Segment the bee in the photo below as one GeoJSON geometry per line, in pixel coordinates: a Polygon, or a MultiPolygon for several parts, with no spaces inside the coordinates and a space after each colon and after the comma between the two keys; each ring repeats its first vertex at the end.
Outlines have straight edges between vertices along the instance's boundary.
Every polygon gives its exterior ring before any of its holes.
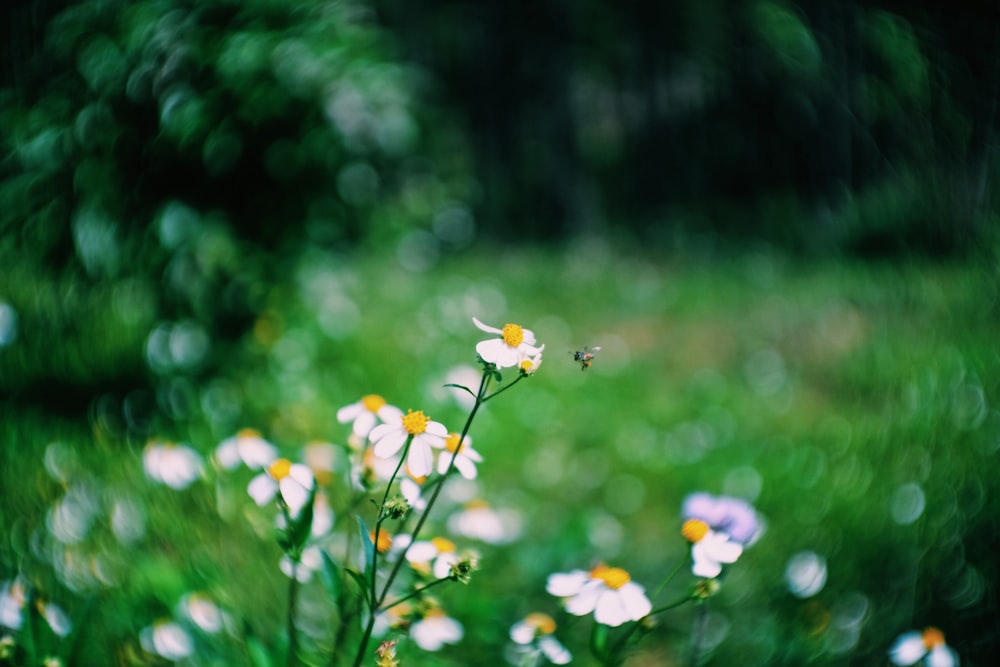
{"type": "Polygon", "coordinates": [[[594,346],[592,347],[586,347],[573,353],[573,360],[581,364],[581,370],[585,370],[590,367],[597,353],[601,350],[601,346],[594,346]]]}

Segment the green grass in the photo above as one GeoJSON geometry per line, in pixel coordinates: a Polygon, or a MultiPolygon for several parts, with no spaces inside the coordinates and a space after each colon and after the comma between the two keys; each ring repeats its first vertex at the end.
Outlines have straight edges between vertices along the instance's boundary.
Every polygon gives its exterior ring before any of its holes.
{"type": "MultiPolygon", "coordinates": [[[[486,461],[480,468],[480,494],[493,505],[522,511],[525,533],[514,545],[483,549],[482,567],[469,586],[439,589],[440,598],[467,629],[463,643],[430,657],[403,643],[404,664],[437,665],[496,664],[513,621],[536,608],[558,616],[561,637],[585,665],[589,621],[557,614],[557,601],[544,592],[546,575],[607,560],[652,590],[687,552],[678,531],[681,499],[696,490],[747,496],[767,519],[767,532],[728,570],[721,592],[711,602],[703,660],[717,665],[884,664],[890,642],[902,631],[938,624],[967,664],[984,664],[998,642],[995,556],[999,435],[996,273],[982,266],[909,263],[800,262],[763,252],[723,258],[650,257],[584,244],[563,252],[508,249],[447,259],[426,274],[407,273],[388,258],[317,259],[289,269],[287,282],[273,287],[257,325],[238,345],[216,350],[221,363],[211,383],[185,385],[201,407],[209,396],[235,396],[239,405],[157,424],[159,436],[188,442],[205,455],[239,427],[254,426],[291,456],[312,439],[344,444],[348,430],[333,417],[338,408],[374,391],[402,408],[422,409],[455,430],[464,416],[442,387],[450,367],[475,363],[473,315],[495,326],[512,320],[534,329],[547,354],[538,374],[487,405],[470,432],[486,461]],[[822,555],[829,566],[826,586],[807,600],[790,595],[784,579],[789,558],[804,550],[822,555]],[[581,372],[571,353],[584,345],[603,347],[591,369],[581,372]],[[913,522],[900,523],[918,487],[925,507],[913,522]]],[[[114,651],[125,664],[140,660],[136,634],[192,589],[207,590],[244,623],[241,633],[275,646],[282,634],[286,580],[279,572],[268,513],[242,501],[244,478],[201,481],[183,492],[152,485],[141,473],[145,437],[97,409],[84,424],[20,409],[4,415],[2,579],[21,571],[72,613],[94,598],[81,651],[94,657],[114,651]],[[67,548],[46,537],[45,512],[75,483],[87,484],[102,509],[86,539],[67,548]],[[102,564],[110,585],[69,589],[53,575],[52,562],[68,554],[102,564]],[[125,546],[110,531],[107,508],[125,498],[144,511],[145,534],[125,546]],[[63,481],[44,471],[43,456],[54,440],[76,453],[63,481]]],[[[665,614],[629,664],[687,664],[692,608],[665,614]]],[[[197,664],[231,664],[245,659],[244,640],[226,639],[204,649],[197,664]]],[[[304,590],[305,622],[321,627],[332,614],[319,583],[311,583],[304,590]]],[[[661,597],[670,600],[692,580],[684,572],[661,597]]]]}

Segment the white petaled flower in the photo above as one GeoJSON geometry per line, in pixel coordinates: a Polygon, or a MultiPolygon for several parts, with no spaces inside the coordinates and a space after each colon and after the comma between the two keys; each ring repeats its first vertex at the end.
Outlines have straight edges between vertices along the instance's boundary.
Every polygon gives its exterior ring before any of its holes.
{"type": "Polygon", "coordinates": [[[66,613],[58,606],[52,603],[39,600],[36,604],[37,608],[52,630],[55,634],[61,637],[67,636],[72,631],[72,624],[66,613]]]}
{"type": "Polygon", "coordinates": [[[301,583],[307,583],[311,578],[313,573],[321,569],[323,565],[322,554],[319,547],[315,545],[311,545],[303,550],[300,559],[298,563],[293,563],[292,559],[286,554],[280,559],[279,566],[282,572],[290,578],[294,575],[297,580],[301,583]]]}
{"type": "Polygon", "coordinates": [[[743,548],[740,544],[731,541],[729,536],[725,533],[712,531],[707,523],[699,519],[689,519],[682,525],[681,534],[692,543],[692,555],[693,561],[692,572],[697,576],[707,578],[716,578],[721,572],[723,563],[728,564],[734,563],[743,552],[743,548]]]}
{"type": "Polygon", "coordinates": [[[369,435],[374,447],[375,456],[383,459],[392,457],[403,447],[408,438],[412,438],[407,459],[410,474],[417,477],[424,477],[433,471],[433,455],[432,448],[443,448],[448,431],[443,424],[431,420],[421,411],[409,410],[406,415],[400,414],[394,421],[376,426],[369,435]]]}
{"type": "Polygon", "coordinates": [[[520,362],[519,367],[522,374],[527,375],[533,375],[539,368],[542,362],[542,354],[545,346],[544,344],[537,348],[537,353],[527,357],[520,362]]]}
{"type": "Polygon", "coordinates": [[[563,598],[566,611],[574,615],[583,616],[593,612],[596,622],[615,627],[629,621],[636,621],[648,615],[652,606],[641,585],[632,582],[630,576],[625,570],[600,564],[589,571],[575,570],[568,573],[556,573],[549,576],[546,589],[550,594],[563,598]]]}
{"type": "Polygon", "coordinates": [[[26,602],[26,591],[24,581],[20,577],[5,582],[0,590],[0,626],[14,630],[19,630],[23,622],[23,612],[26,602]]]}
{"type": "Polygon", "coordinates": [[[278,493],[287,507],[292,518],[297,517],[310,498],[314,484],[314,477],[308,466],[292,462],[283,458],[275,461],[262,473],[253,478],[248,485],[248,494],[261,506],[271,502],[278,493]]]}
{"type": "Polygon", "coordinates": [[[235,468],[242,463],[252,469],[262,469],[278,458],[278,451],[275,446],[263,438],[259,432],[253,429],[247,428],[239,431],[233,436],[224,440],[217,448],[215,452],[215,458],[223,468],[230,470],[235,468]]]}
{"type": "Polygon", "coordinates": [[[314,498],[312,523],[310,533],[312,537],[316,538],[324,536],[332,530],[335,523],[335,514],[329,502],[327,495],[321,491],[317,491],[314,498]]]}
{"type": "Polygon", "coordinates": [[[957,667],[959,660],[957,653],[945,643],[944,634],[938,629],[934,627],[928,627],[923,632],[913,631],[907,632],[899,636],[889,651],[889,657],[894,664],[904,666],[913,665],[922,661],[926,667],[957,667]]]}
{"type": "Polygon", "coordinates": [[[445,538],[436,537],[429,540],[412,542],[406,552],[406,558],[416,570],[424,572],[432,572],[435,578],[440,579],[451,576],[451,566],[460,560],[454,543],[445,538]]]}
{"type": "Polygon", "coordinates": [[[461,624],[448,616],[441,609],[431,609],[425,613],[422,619],[414,623],[410,628],[410,636],[421,649],[428,651],[438,651],[446,644],[455,644],[463,638],[464,630],[461,624]]]}
{"type": "Polygon", "coordinates": [[[427,505],[427,500],[422,497],[422,488],[419,483],[408,477],[401,479],[399,488],[400,492],[413,511],[423,511],[427,505]]]}
{"type": "Polygon", "coordinates": [[[165,620],[161,620],[143,629],[140,633],[140,643],[145,651],[171,661],[176,661],[192,655],[194,648],[193,642],[187,631],[177,623],[165,620]]]}
{"type": "Polygon", "coordinates": [[[202,460],[199,454],[189,447],[181,444],[152,441],[147,444],[144,450],[143,457],[144,470],[150,479],[167,485],[176,490],[181,490],[186,488],[200,476],[202,460]]]}
{"type": "Polygon", "coordinates": [[[438,463],[438,473],[444,475],[453,464],[464,478],[471,480],[476,478],[477,472],[476,464],[482,462],[482,456],[471,447],[471,438],[467,436],[460,442],[460,434],[452,433],[445,438],[443,451],[439,454],[438,463]]]}
{"type": "Polygon", "coordinates": [[[189,620],[202,631],[209,634],[219,633],[227,619],[224,613],[208,594],[201,592],[192,592],[183,596],[178,604],[177,610],[179,615],[189,620]]]}
{"type": "Polygon", "coordinates": [[[363,397],[357,402],[340,408],[337,413],[337,420],[341,423],[352,422],[352,432],[362,438],[367,437],[379,421],[383,423],[392,423],[402,417],[402,411],[398,408],[387,403],[383,397],[375,394],[370,394],[363,397]]]}
{"type": "Polygon", "coordinates": [[[541,354],[541,349],[535,346],[535,337],[533,332],[517,324],[508,323],[501,329],[489,326],[481,322],[476,318],[472,318],[475,326],[485,332],[495,334],[500,337],[479,342],[476,346],[476,351],[483,360],[494,365],[498,368],[519,367],[524,360],[533,358],[541,354]]]}
{"type": "Polygon", "coordinates": [[[547,614],[535,612],[528,615],[513,625],[510,631],[510,638],[517,645],[516,652],[522,660],[517,664],[524,664],[523,658],[529,656],[536,662],[539,654],[543,655],[550,663],[560,665],[569,663],[572,659],[572,654],[560,641],[553,636],[556,628],[556,622],[547,614]]]}
{"type": "Polygon", "coordinates": [[[513,510],[495,510],[482,500],[474,500],[467,503],[462,510],[450,516],[448,520],[448,526],[449,530],[461,536],[480,540],[492,544],[502,544],[516,540],[521,534],[523,521],[519,513],[513,510]]]}

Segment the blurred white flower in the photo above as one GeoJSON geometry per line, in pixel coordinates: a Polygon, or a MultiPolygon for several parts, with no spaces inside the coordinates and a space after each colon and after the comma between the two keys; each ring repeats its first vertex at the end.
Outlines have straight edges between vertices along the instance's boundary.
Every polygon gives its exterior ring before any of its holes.
{"type": "Polygon", "coordinates": [[[215,634],[221,630],[225,620],[225,616],[223,612],[210,596],[202,592],[192,592],[183,596],[178,605],[178,613],[189,620],[202,631],[209,634],[215,634]]]}
{"type": "Polygon", "coordinates": [[[287,507],[292,518],[296,518],[309,500],[314,484],[314,478],[310,469],[303,464],[293,463],[283,458],[275,461],[267,467],[266,471],[254,477],[248,485],[248,492],[258,505],[262,506],[272,501],[277,493],[281,498],[287,507]]]}
{"type": "Polygon", "coordinates": [[[0,627],[5,627],[14,630],[20,629],[23,621],[23,610],[26,603],[26,592],[23,580],[19,577],[5,582],[0,590],[0,627]]]}
{"type": "Polygon", "coordinates": [[[422,487],[418,482],[408,477],[401,479],[399,488],[401,494],[407,502],[413,511],[423,511],[427,505],[427,500],[422,497],[422,487]]]}
{"type": "Polygon", "coordinates": [[[541,354],[541,349],[535,346],[535,337],[532,331],[524,328],[517,324],[508,323],[501,329],[484,324],[476,318],[472,318],[475,326],[485,332],[495,334],[500,337],[482,341],[476,345],[476,351],[483,360],[494,365],[498,368],[519,367],[524,360],[533,358],[541,354]]]}
{"type": "Polygon", "coordinates": [[[200,455],[188,446],[174,443],[151,441],[145,446],[143,458],[144,469],[148,477],[154,481],[162,483],[174,489],[179,490],[187,488],[200,475],[202,463],[200,455]]]}
{"type": "Polygon", "coordinates": [[[412,625],[410,629],[410,636],[421,649],[428,651],[438,651],[446,644],[454,644],[461,640],[464,634],[464,629],[459,622],[449,617],[441,609],[432,609],[425,613],[423,618],[412,625]]]}
{"type": "Polygon", "coordinates": [[[515,540],[520,536],[522,523],[520,515],[512,510],[495,510],[482,500],[475,500],[466,504],[464,509],[450,516],[448,520],[448,527],[450,531],[462,536],[483,541],[490,544],[504,544],[515,540]]]}
{"type": "Polygon", "coordinates": [[[536,353],[527,357],[520,362],[519,368],[524,375],[533,375],[538,369],[542,362],[542,354],[546,345],[543,344],[538,348],[536,353]]]}
{"type": "Polygon", "coordinates": [[[383,397],[375,394],[365,396],[357,402],[340,408],[337,413],[337,418],[340,423],[352,422],[352,432],[362,438],[367,437],[378,422],[387,423],[394,422],[402,417],[402,411],[398,408],[387,403],[383,397]]]}
{"type": "Polygon", "coordinates": [[[247,428],[239,431],[236,435],[226,439],[218,447],[215,452],[215,458],[223,468],[230,470],[235,468],[241,463],[252,469],[262,469],[278,458],[278,450],[274,445],[264,439],[259,432],[253,429],[247,428]]]}
{"type": "Polygon", "coordinates": [[[899,636],[889,651],[890,660],[896,665],[907,666],[916,664],[921,661],[928,667],[957,667],[959,660],[957,653],[945,643],[944,634],[938,629],[934,627],[928,627],[923,632],[913,631],[907,632],[899,636]]]}
{"type": "Polygon", "coordinates": [[[453,465],[465,479],[475,479],[477,475],[476,464],[482,462],[482,457],[476,450],[471,447],[471,438],[467,436],[459,444],[460,434],[452,433],[444,439],[444,448],[438,458],[438,473],[444,475],[452,465],[452,459],[454,459],[453,465]]]}
{"type": "Polygon", "coordinates": [[[403,447],[408,438],[412,437],[407,458],[407,463],[411,476],[420,477],[430,474],[433,469],[433,455],[432,448],[442,448],[449,430],[442,424],[431,420],[422,412],[409,410],[405,416],[401,414],[395,419],[374,428],[370,434],[375,456],[383,459],[392,457],[403,447]]]}
{"type": "Polygon", "coordinates": [[[721,563],[734,563],[742,553],[743,547],[736,542],[732,542],[726,533],[712,531],[707,523],[699,519],[689,519],[682,525],[681,534],[692,543],[692,555],[693,561],[692,572],[697,576],[707,578],[717,577],[722,571],[721,563]]]}
{"type": "Polygon", "coordinates": [[[61,637],[67,636],[72,631],[72,624],[68,616],[60,607],[53,603],[41,600],[37,600],[36,607],[41,615],[55,634],[61,637]]]}
{"type": "Polygon", "coordinates": [[[406,553],[406,558],[416,570],[423,572],[432,572],[435,578],[439,579],[448,577],[451,573],[451,566],[459,561],[459,557],[457,553],[455,544],[446,538],[436,537],[429,540],[421,540],[411,543],[406,553]]]}
{"type": "Polygon", "coordinates": [[[193,641],[187,631],[177,623],[167,620],[161,620],[143,629],[140,633],[140,645],[149,653],[154,654],[171,661],[176,661],[192,655],[194,651],[193,641]]]}
{"type": "Polygon", "coordinates": [[[568,573],[556,573],[549,576],[546,589],[550,594],[563,598],[566,611],[574,615],[581,616],[593,612],[596,622],[614,627],[643,618],[651,611],[652,606],[641,585],[632,582],[629,574],[621,568],[614,568],[599,564],[590,571],[574,570],[568,573]]]}
{"type": "Polygon", "coordinates": [[[551,663],[559,665],[568,664],[572,659],[572,654],[560,641],[553,636],[556,628],[556,623],[548,614],[536,612],[528,615],[513,625],[510,630],[510,638],[516,644],[515,653],[518,659],[515,664],[522,665],[529,660],[528,664],[537,664],[540,655],[551,663]]]}

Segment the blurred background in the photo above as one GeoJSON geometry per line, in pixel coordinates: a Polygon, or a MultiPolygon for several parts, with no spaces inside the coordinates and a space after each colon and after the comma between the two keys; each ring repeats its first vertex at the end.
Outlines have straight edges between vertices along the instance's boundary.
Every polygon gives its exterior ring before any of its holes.
{"type": "MultiPolygon", "coordinates": [[[[704,664],[884,664],[891,641],[903,631],[937,624],[968,665],[989,665],[1000,645],[997,558],[1000,464],[996,144],[1000,87],[1000,22],[992,3],[730,0],[652,3],[555,0],[522,7],[499,1],[406,2],[395,0],[7,0],[0,13],[0,425],[3,441],[0,582],[20,574],[89,630],[71,650],[118,664],[143,664],[137,635],[191,590],[207,590],[261,638],[281,633],[281,613],[258,602],[284,596],[276,544],[217,506],[222,492],[207,478],[182,492],[156,485],[143,475],[142,451],[152,438],[186,443],[203,456],[242,427],[256,428],[290,457],[312,440],[346,443],[335,410],[372,391],[459,428],[463,414],[442,385],[475,361],[473,315],[493,325],[520,321],[547,345],[540,374],[489,406],[473,428],[484,498],[523,517],[516,540],[484,548],[484,570],[468,588],[442,594],[467,630],[462,644],[415,664],[472,665],[500,654],[509,625],[534,607],[556,609],[544,588],[546,574],[611,560],[652,589],[687,549],[678,534],[682,497],[697,490],[741,496],[757,505],[769,528],[731,572],[700,640],[704,664]],[[593,367],[582,373],[571,354],[586,345],[602,347],[593,367]]],[[[665,619],[634,662],[684,664],[692,619],[687,610],[665,619]]],[[[204,640],[191,664],[231,664],[241,641],[204,640]]],[[[584,624],[563,617],[568,643],[586,665],[584,624]]]]}

